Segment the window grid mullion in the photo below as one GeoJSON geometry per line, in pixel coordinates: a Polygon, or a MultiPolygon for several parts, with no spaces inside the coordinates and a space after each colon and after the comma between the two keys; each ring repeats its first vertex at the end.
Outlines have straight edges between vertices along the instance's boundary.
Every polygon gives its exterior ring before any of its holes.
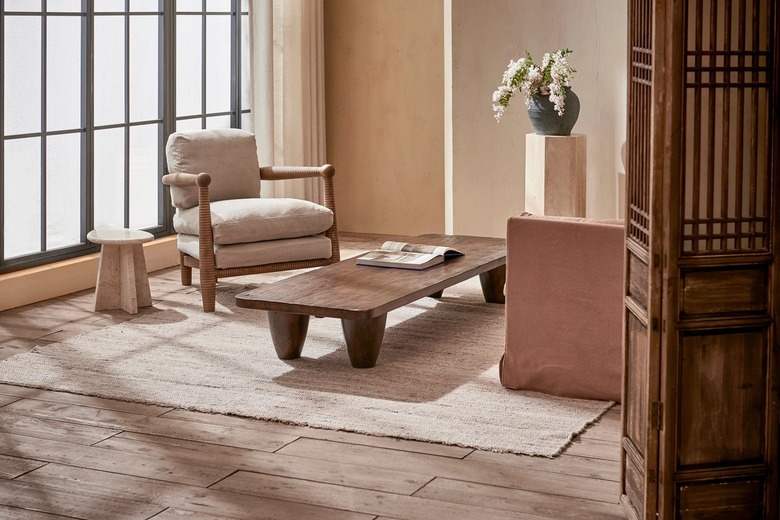
{"type": "Polygon", "coordinates": [[[241,59],[241,19],[240,0],[231,0],[231,82],[230,93],[231,127],[237,128],[241,127],[240,115],[241,93],[241,79],[239,74],[241,59]]]}
{"type": "Polygon", "coordinates": [[[129,126],[130,118],[130,23],[129,6],[130,0],[125,0],[124,24],[125,28],[124,35],[124,73],[125,77],[124,86],[124,185],[124,227],[130,228],[130,130],[129,126]]]}
{"type": "Polygon", "coordinates": [[[81,142],[82,147],[81,196],[81,242],[87,244],[86,236],[89,231],[94,228],[94,134],[95,130],[94,119],[94,0],[82,0],[82,11],[84,15],[82,25],[82,83],[84,87],[81,94],[82,106],[82,126],[85,130],[81,142]]]}
{"type": "Polygon", "coordinates": [[[42,0],[41,13],[41,93],[40,97],[41,109],[41,114],[40,161],[40,188],[41,192],[40,197],[40,252],[46,252],[47,239],[46,235],[47,209],[47,177],[46,172],[47,160],[46,162],[47,138],[46,134],[47,128],[47,60],[48,56],[47,43],[48,9],[47,0],[42,0]]]}
{"type": "Polygon", "coordinates": [[[206,117],[207,111],[207,85],[206,81],[207,69],[206,70],[207,62],[207,0],[202,0],[202,26],[201,57],[202,61],[201,66],[201,99],[202,107],[201,111],[202,115],[202,119],[201,124],[203,129],[207,129],[207,121],[206,117]]]}
{"type": "MultiPolygon", "coordinates": [[[[176,0],[159,0],[159,7],[163,14],[159,22],[159,41],[160,51],[159,76],[160,80],[159,107],[158,116],[162,118],[162,122],[160,126],[161,138],[161,145],[158,149],[158,154],[161,174],[168,174],[165,156],[165,145],[170,134],[175,131],[176,121],[176,98],[175,94],[176,84],[175,72],[176,68],[175,56],[176,34],[176,0]]],[[[172,219],[173,211],[170,200],[170,193],[168,189],[162,188],[159,203],[159,215],[164,220],[160,223],[164,226],[168,226],[172,219]]]]}
{"type": "MultiPolygon", "coordinates": [[[[5,157],[4,152],[5,132],[4,128],[5,124],[4,101],[5,97],[4,84],[4,66],[0,66],[0,187],[4,193],[5,180],[4,171],[5,157]]],[[[5,15],[0,16],[0,62],[5,63],[5,15]]],[[[5,209],[4,196],[0,196],[0,229],[4,229],[5,221],[5,209]]],[[[0,240],[0,267],[5,257],[4,232],[0,240]]],[[[5,13],[5,0],[0,0],[0,13],[5,13]]]]}

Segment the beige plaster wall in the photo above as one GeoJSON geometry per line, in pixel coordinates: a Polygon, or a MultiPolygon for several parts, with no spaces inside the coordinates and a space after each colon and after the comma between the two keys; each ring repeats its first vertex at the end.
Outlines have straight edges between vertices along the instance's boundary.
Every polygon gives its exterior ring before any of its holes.
{"type": "Polygon", "coordinates": [[[625,138],[626,112],[626,0],[362,0],[325,0],[325,64],[328,160],[337,166],[336,189],[340,228],[347,231],[412,234],[433,231],[504,236],[507,217],[524,210],[525,133],[532,132],[522,101],[517,98],[500,124],[494,121],[490,99],[510,59],[520,57],[527,48],[538,60],[545,51],[568,47],[575,51],[570,60],[578,70],[573,84],[583,106],[574,132],[588,134],[587,215],[595,217],[615,217],[621,213],[623,167],[619,152],[625,138]]]}
{"type": "Polygon", "coordinates": [[[515,98],[499,124],[493,119],[491,95],[498,85],[509,61],[523,55],[526,48],[539,62],[544,52],[566,47],[574,50],[569,61],[579,70],[572,84],[581,101],[582,109],[574,132],[588,134],[588,150],[587,215],[597,217],[614,217],[618,215],[618,173],[623,171],[620,149],[624,141],[626,122],[626,48],[627,6],[624,0],[444,0],[449,2],[451,22],[444,30],[451,32],[452,50],[451,64],[452,114],[452,140],[449,149],[451,167],[447,173],[452,183],[452,231],[456,233],[504,236],[507,217],[524,210],[525,133],[533,132],[521,98],[515,98]]]}
{"type": "Polygon", "coordinates": [[[335,186],[339,228],[344,231],[410,234],[444,231],[444,196],[443,5],[441,0],[325,0],[325,58],[327,158],[336,168],[335,186]]]}

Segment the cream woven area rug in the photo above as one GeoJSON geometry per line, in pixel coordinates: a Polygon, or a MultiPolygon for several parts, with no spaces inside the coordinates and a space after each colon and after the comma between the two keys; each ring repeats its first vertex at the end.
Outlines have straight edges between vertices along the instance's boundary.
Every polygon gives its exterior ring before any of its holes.
{"type": "Polygon", "coordinates": [[[560,453],[575,435],[606,411],[613,403],[557,398],[537,393],[506,390],[499,384],[497,364],[503,350],[504,306],[484,303],[476,278],[447,290],[441,300],[426,298],[389,314],[385,337],[376,368],[358,370],[350,367],[339,320],[312,318],[302,359],[281,362],[275,355],[264,312],[235,308],[232,296],[252,286],[229,286],[218,290],[217,312],[207,315],[195,306],[153,311],[136,319],[13,356],[0,363],[0,382],[207,412],[231,414],[309,426],[550,457],[560,453]]]}

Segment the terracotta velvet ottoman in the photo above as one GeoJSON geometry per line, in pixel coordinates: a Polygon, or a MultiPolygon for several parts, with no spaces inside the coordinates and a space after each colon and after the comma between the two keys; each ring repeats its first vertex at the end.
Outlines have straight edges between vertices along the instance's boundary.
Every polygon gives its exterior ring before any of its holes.
{"type": "Polygon", "coordinates": [[[514,389],[531,390],[566,397],[621,401],[623,286],[624,230],[623,221],[544,216],[521,215],[509,218],[507,226],[506,311],[506,338],[505,351],[500,363],[500,378],[503,386],[514,389]]]}

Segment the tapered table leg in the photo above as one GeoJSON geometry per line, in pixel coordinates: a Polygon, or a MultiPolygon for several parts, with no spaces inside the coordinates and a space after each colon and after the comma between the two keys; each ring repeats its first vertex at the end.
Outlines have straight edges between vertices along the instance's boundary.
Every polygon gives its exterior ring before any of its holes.
{"type": "Polygon", "coordinates": [[[310,316],[272,311],[268,311],[268,320],[272,339],[278,358],[283,360],[296,359],[300,357],[304,344],[306,338],[310,316]]]}
{"type": "Polygon", "coordinates": [[[484,273],[480,273],[480,280],[483,293],[486,302],[491,303],[499,303],[504,304],[505,300],[504,289],[506,277],[506,266],[502,265],[484,273]]]}
{"type": "Polygon", "coordinates": [[[382,344],[387,315],[385,314],[377,317],[365,320],[354,320],[342,319],[342,327],[346,341],[348,354],[351,364],[355,368],[371,368],[375,366],[379,353],[382,344]]]}

